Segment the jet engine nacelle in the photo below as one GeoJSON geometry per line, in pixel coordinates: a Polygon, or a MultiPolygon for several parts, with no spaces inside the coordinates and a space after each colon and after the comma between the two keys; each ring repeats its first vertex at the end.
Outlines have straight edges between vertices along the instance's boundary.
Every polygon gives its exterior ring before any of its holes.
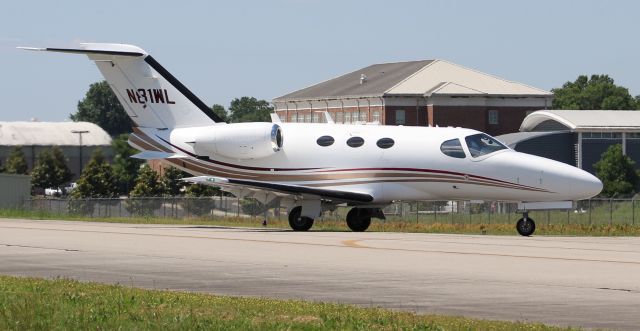
{"type": "Polygon", "coordinates": [[[202,132],[195,138],[194,150],[197,155],[212,157],[216,155],[237,159],[254,159],[266,157],[274,154],[281,150],[283,142],[283,138],[280,125],[270,123],[258,123],[239,123],[223,125],[213,127],[210,131],[202,132]]]}

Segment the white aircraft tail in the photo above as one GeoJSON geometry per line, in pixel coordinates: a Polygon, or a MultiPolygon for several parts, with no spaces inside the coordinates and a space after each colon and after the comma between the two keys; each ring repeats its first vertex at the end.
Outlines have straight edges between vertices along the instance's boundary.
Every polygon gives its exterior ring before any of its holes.
{"type": "Polygon", "coordinates": [[[76,49],[56,48],[23,48],[30,50],[36,50],[69,53],[85,54],[94,61],[123,106],[125,110],[137,126],[145,128],[164,128],[169,129],[183,127],[204,126],[223,121],[205,104],[154,59],[142,49],[136,46],[121,44],[85,43],[76,49]]]}

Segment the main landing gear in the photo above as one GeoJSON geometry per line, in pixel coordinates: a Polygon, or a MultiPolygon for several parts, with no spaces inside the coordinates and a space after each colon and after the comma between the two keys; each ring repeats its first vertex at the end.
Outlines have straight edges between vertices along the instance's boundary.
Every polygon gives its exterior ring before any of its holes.
{"type": "Polygon", "coordinates": [[[294,231],[308,231],[313,225],[315,219],[305,216],[301,216],[302,208],[301,206],[297,206],[292,209],[289,214],[288,218],[290,226],[294,231]]]}
{"type": "MultiPolygon", "coordinates": [[[[371,219],[374,218],[385,219],[384,214],[380,208],[365,208],[353,207],[348,213],[346,219],[347,224],[350,229],[355,232],[362,232],[367,230],[371,223],[371,219]]],[[[297,206],[292,208],[289,214],[288,218],[290,226],[294,231],[307,231],[313,226],[314,220],[313,218],[302,216],[302,206],[297,206]]]]}
{"type": "Polygon", "coordinates": [[[516,224],[516,228],[519,234],[523,236],[530,236],[535,232],[535,228],[536,228],[534,220],[528,217],[528,213],[524,212],[522,218],[518,220],[516,224]]]}
{"type": "Polygon", "coordinates": [[[371,222],[371,214],[368,209],[353,207],[348,213],[346,219],[347,224],[350,229],[355,232],[363,232],[370,226],[371,222]]]}

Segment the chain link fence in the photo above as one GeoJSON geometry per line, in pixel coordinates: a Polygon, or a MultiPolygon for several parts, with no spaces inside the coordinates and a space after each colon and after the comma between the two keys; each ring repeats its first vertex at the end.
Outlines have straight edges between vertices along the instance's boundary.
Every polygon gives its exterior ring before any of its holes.
{"type": "MultiPolygon", "coordinates": [[[[287,220],[288,210],[277,201],[265,205],[254,199],[241,199],[220,195],[220,196],[200,198],[179,197],[95,199],[30,199],[25,201],[19,209],[65,215],[78,215],[88,217],[133,217],[188,218],[194,217],[211,219],[235,217],[287,220]]],[[[469,201],[420,201],[416,202],[395,202],[383,209],[388,222],[399,222],[467,224],[513,223],[522,216],[516,214],[518,204],[497,202],[474,203],[469,201]]],[[[577,202],[575,210],[542,210],[529,212],[529,216],[538,223],[557,224],[626,224],[635,225],[640,223],[640,203],[635,199],[591,199],[577,202]]],[[[344,220],[350,207],[342,207],[323,213],[319,220],[344,220]]]]}

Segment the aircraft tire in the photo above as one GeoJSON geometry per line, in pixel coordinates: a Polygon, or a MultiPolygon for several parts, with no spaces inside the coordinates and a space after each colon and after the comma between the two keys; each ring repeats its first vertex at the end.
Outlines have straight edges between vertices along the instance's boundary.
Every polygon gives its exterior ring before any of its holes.
{"type": "Polygon", "coordinates": [[[370,214],[361,209],[357,208],[352,208],[347,215],[346,221],[349,228],[354,232],[363,232],[367,230],[371,223],[371,218],[370,214]]]}
{"type": "Polygon", "coordinates": [[[294,231],[308,231],[313,225],[314,219],[305,216],[301,216],[301,212],[302,208],[301,206],[297,206],[292,209],[289,214],[288,218],[290,226],[294,231]]]}
{"type": "Polygon", "coordinates": [[[535,227],[536,229],[535,223],[533,219],[529,218],[528,217],[526,221],[524,220],[526,219],[522,218],[517,221],[516,228],[518,233],[523,236],[531,236],[535,231],[535,227]]]}

